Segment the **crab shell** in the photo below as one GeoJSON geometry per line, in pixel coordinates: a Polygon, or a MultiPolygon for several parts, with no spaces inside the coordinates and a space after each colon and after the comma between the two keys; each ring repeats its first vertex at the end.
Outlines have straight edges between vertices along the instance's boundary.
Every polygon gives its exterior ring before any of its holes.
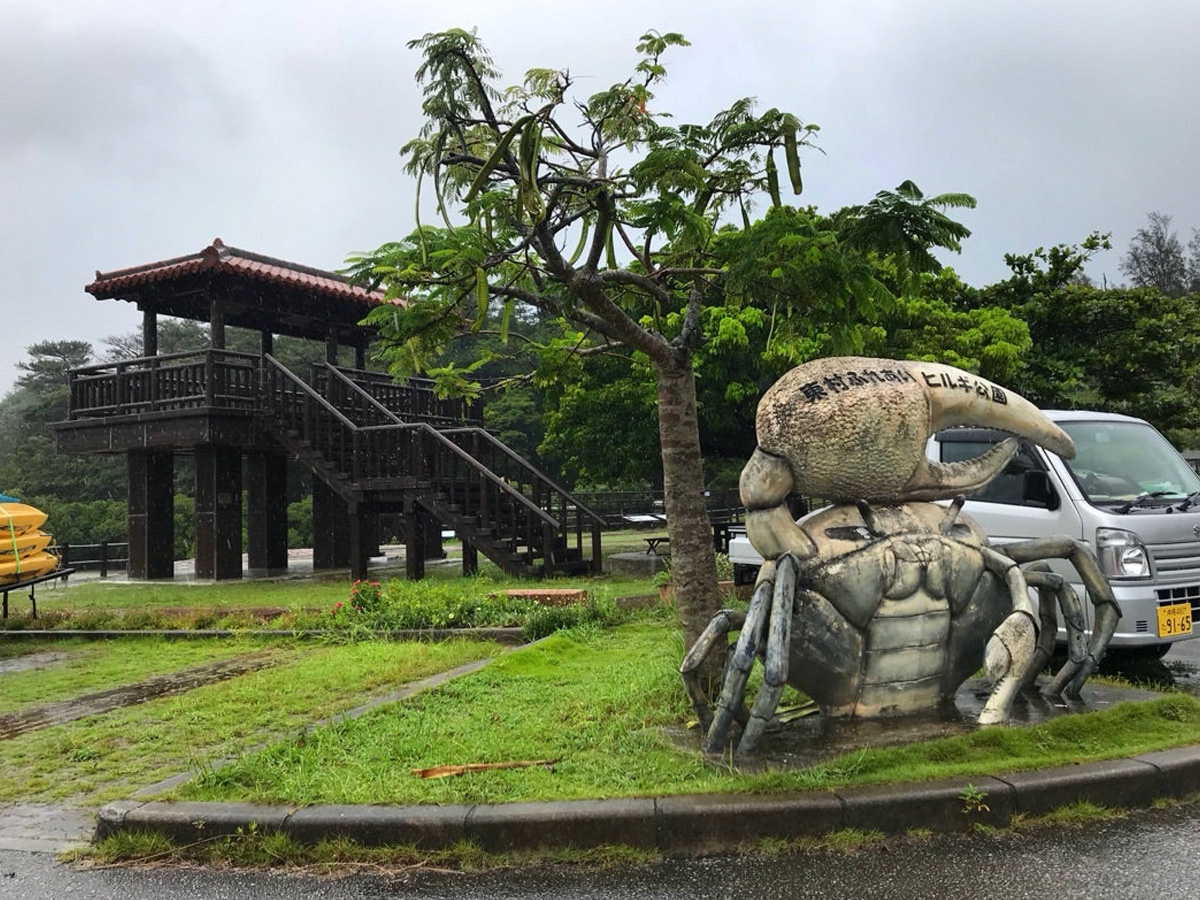
{"type": "Polygon", "coordinates": [[[958,424],[997,428],[1028,439],[1068,459],[1076,453],[1071,438],[1025,398],[978,376],[945,364],[856,357],[836,357],[810,361],[786,373],[764,394],[758,406],[756,423],[758,446],[740,476],[740,494],[747,511],[747,536],[763,558],[772,559],[788,551],[805,558],[816,552],[809,537],[793,522],[783,502],[793,492],[835,503],[858,501],[894,503],[946,499],[981,488],[1002,470],[1019,446],[1015,438],[1007,439],[976,459],[953,464],[930,461],[925,452],[928,438],[938,431],[958,424]]]}

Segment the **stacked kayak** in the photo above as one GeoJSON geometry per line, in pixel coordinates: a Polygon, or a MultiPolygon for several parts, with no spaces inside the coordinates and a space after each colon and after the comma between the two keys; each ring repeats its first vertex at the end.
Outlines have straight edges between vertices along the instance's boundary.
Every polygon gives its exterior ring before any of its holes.
{"type": "Polygon", "coordinates": [[[45,513],[33,507],[0,494],[0,586],[32,579],[51,572],[59,566],[59,558],[48,549],[52,539],[50,535],[40,530],[48,517],[45,513]]]}

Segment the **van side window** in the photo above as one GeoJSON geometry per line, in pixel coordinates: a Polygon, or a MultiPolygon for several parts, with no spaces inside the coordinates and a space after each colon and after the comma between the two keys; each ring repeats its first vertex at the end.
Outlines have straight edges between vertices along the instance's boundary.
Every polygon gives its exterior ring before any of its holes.
{"type": "MultiPolygon", "coordinates": [[[[1024,487],[1025,483],[1025,474],[1038,468],[1038,464],[1023,445],[1001,473],[981,489],[968,495],[968,499],[980,501],[1013,505],[1025,505],[1024,487]]],[[[986,441],[969,441],[955,440],[941,443],[942,462],[955,462],[973,459],[990,450],[995,445],[986,441]]]]}

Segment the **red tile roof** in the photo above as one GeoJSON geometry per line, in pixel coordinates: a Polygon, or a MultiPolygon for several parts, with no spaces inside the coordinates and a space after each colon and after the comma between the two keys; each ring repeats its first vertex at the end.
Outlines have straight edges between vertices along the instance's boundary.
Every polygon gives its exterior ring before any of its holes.
{"type": "Polygon", "coordinates": [[[96,272],[95,281],[86,287],[86,291],[99,299],[114,297],[131,288],[164,282],[201,271],[221,271],[338,298],[355,300],[368,305],[376,305],[386,301],[383,291],[372,291],[349,283],[348,279],[338,274],[268,257],[225,245],[219,237],[198,253],[104,273],[96,272]]]}

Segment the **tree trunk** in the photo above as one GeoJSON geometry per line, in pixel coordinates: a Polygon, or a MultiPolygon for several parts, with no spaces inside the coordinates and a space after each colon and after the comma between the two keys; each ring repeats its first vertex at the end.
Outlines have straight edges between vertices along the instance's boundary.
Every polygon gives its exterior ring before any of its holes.
{"type": "MultiPolygon", "coordinates": [[[[719,601],[712,531],[705,501],[694,374],[689,360],[687,366],[669,369],[657,365],[658,416],[664,479],[664,499],[671,550],[671,574],[675,587],[676,601],[686,649],[692,646],[719,608],[719,601]]],[[[710,660],[718,671],[724,659],[710,660]]]]}

